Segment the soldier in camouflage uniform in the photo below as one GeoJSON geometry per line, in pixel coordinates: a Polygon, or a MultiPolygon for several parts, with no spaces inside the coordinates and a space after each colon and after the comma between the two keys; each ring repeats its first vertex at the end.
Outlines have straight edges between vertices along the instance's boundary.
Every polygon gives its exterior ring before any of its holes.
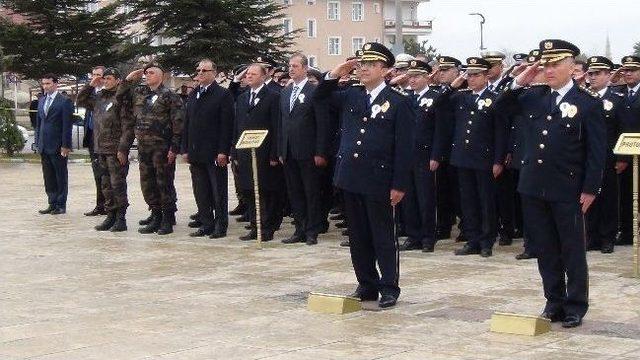
{"type": "Polygon", "coordinates": [[[120,80],[120,75],[117,69],[109,68],[104,71],[103,76],[95,78],[79,92],[77,100],[78,105],[84,107],[93,113],[94,126],[93,135],[94,150],[98,157],[98,164],[101,170],[101,190],[105,199],[105,209],[108,213],[107,218],[100,224],[95,227],[96,230],[118,232],[127,230],[125,216],[128,205],[126,179],[128,172],[128,161],[120,162],[117,157],[125,131],[123,127],[132,122],[126,118],[131,116],[121,101],[115,97],[120,80]],[[101,84],[105,87],[96,93],[95,88],[101,84]]]}
{"type": "MultiPolygon", "coordinates": [[[[142,192],[145,200],[152,212],[151,216],[147,225],[138,230],[144,234],[156,232],[161,235],[172,233],[175,222],[176,198],[174,185],[175,169],[175,160],[180,148],[184,117],[184,107],[180,97],[162,84],[164,73],[163,67],[155,63],[147,64],[143,69],[135,70],[128,75],[119,91],[119,95],[131,97],[132,124],[131,128],[135,128],[135,137],[138,141],[139,165],[142,192]],[[146,85],[138,85],[143,73],[146,77],[146,85]]],[[[134,135],[131,131],[124,135],[126,145],[131,145],[134,135]]],[[[126,158],[125,152],[119,152],[118,158],[126,158]]]]}

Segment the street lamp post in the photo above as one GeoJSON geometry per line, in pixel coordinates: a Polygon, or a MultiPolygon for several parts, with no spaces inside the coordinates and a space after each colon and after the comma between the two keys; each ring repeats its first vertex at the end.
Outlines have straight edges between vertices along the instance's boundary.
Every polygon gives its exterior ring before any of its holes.
{"type": "Polygon", "coordinates": [[[481,17],[480,18],[480,51],[485,50],[484,44],[483,41],[483,26],[486,20],[482,13],[470,13],[469,15],[475,16],[474,15],[481,17]]]}

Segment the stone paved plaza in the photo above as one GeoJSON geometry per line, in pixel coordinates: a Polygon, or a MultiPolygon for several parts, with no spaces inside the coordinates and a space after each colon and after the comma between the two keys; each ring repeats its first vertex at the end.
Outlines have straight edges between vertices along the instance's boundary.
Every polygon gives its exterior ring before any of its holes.
{"type": "MultiPolygon", "coordinates": [[[[497,247],[492,258],[456,257],[451,252],[458,246],[450,240],[439,242],[435,254],[403,253],[401,257],[401,296],[397,308],[381,312],[365,311],[342,316],[311,313],[306,310],[306,295],[311,291],[347,294],[355,288],[348,250],[339,246],[339,231],[332,226],[329,233],[321,236],[317,246],[268,243],[263,251],[236,238],[247,231],[232,219],[228,238],[216,240],[189,238],[186,217],[195,211],[187,165],[178,164],[177,184],[179,199],[178,225],[174,234],[165,237],[138,235],[136,222],[148,214],[140,193],[137,164],[133,164],[129,178],[131,207],[128,216],[129,231],[121,234],[98,233],[91,228],[99,221],[81,215],[92,207],[95,195],[90,165],[70,164],[70,197],[66,216],[37,215],[37,210],[46,206],[39,164],[0,164],[0,348],[0,360],[27,359],[109,359],[297,359],[519,359],[592,359],[636,360],[640,358],[640,280],[620,276],[631,269],[631,247],[618,247],[613,255],[589,253],[591,276],[591,308],[582,327],[567,331],[554,324],[552,332],[536,337],[494,334],[489,332],[489,318],[494,311],[539,314],[544,303],[535,261],[517,262],[513,256],[521,250],[521,240],[511,247],[497,247]]],[[[289,235],[293,227],[287,222],[276,239],[289,235]]]]}

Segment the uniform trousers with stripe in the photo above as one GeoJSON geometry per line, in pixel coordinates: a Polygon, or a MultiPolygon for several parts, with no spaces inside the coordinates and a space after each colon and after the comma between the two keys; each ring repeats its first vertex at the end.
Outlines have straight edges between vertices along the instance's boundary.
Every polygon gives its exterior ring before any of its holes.
{"type": "Polygon", "coordinates": [[[365,292],[376,291],[383,295],[390,295],[397,298],[400,294],[399,279],[399,256],[397,239],[394,227],[394,212],[388,197],[359,194],[344,190],[343,192],[346,218],[348,222],[350,249],[352,262],[358,283],[365,292]],[[376,263],[380,271],[376,268],[376,263]]]}

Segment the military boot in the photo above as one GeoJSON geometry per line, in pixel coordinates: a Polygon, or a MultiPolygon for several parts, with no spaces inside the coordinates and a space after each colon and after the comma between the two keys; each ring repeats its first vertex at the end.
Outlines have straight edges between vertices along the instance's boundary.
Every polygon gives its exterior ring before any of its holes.
{"type": "Polygon", "coordinates": [[[112,232],[120,232],[125,231],[127,230],[126,217],[126,209],[119,209],[116,214],[116,220],[110,230],[112,232]]]}
{"type": "Polygon", "coordinates": [[[139,225],[147,225],[152,222],[154,215],[152,211],[148,218],[146,218],[139,221],[139,225]]]}
{"type": "Polygon", "coordinates": [[[142,234],[150,234],[156,232],[160,227],[161,226],[162,214],[161,210],[152,210],[152,213],[151,220],[146,226],[139,229],[138,232],[142,234]]]}
{"type": "Polygon", "coordinates": [[[163,211],[162,214],[162,219],[160,228],[157,230],[157,234],[160,235],[164,235],[171,234],[173,231],[173,227],[172,218],[174,218],[174,212],[172,211],[163,211]]]}
{"type": "Polygon", "coordinates": [[[114,224],[116,220],[116,212],[114,211],[110,211],[104,221],[100,224],[94,227],[95,230],[100,231],[108,231],[114,224]]]}

